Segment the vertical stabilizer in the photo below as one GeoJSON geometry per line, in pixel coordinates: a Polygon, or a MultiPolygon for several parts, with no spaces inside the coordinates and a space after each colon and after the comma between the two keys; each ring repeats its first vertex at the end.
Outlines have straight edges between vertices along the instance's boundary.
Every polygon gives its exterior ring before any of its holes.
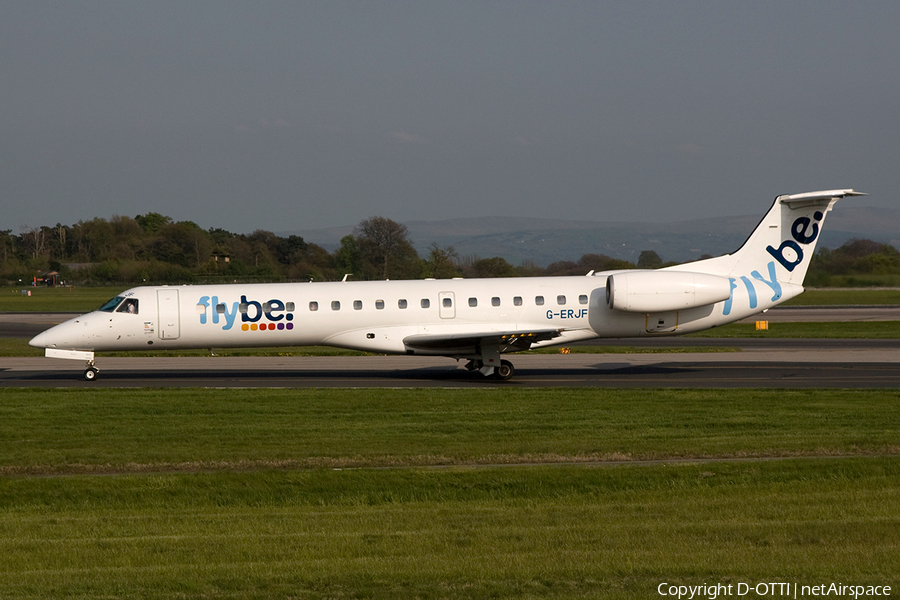
{"type": "Polygon", "coordinates": [[[715,258],[677,266],[671,269],[707,273],[736,278],[754,271],[774,271],[775,278],[780,282],[801,286],[807,271],[826,216],[836,202],[843,197],[865,195],[849,188],[778,196],[772,207],[739,250],[733,253],[715,258]]]}

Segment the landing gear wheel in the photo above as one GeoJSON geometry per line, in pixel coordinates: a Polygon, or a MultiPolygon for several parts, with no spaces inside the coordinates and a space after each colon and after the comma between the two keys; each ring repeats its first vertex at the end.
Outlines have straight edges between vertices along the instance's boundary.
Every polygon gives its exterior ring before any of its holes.
{"type": "Polygon", "coordinates": [[[83,376],[86,381],[93,381],[98,377],[99,370],[94,367],[88,367],[84,372],[83,376]]]}
{"type": "Polygon", "coordinates": [[[500,366],[495,369],[494,374],[494,378],[505,381],[510,379],[513,377],[515,370],[513,365],[510,361],[502,360],[500,366]]]}

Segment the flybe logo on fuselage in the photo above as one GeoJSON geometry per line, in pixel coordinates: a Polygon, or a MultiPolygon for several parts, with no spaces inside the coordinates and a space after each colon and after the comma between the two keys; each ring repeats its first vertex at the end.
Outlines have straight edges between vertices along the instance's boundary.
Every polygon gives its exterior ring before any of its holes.
{"type": "Polygon", "coordinates": [[[783,267],[792,272],[803,260],[803,251],[799,244],[809,244],[816,240],[819,233],[818,222],[822,220],[825,215],[820,211],[816,211],[813,216],[816,222],[812,222],[809,217],[804,216],[796,219],[791,226],[791,232],[793,239],[784,240],[777,249],[771,246],[765,248],[783,267]]]}
{"type": "Polygon", "coordinates": [[[221,324],[223,330],[231,330],[240,314],[241,330],[248,331],[289,330],[293,329],[293,316],[294,306],[293,302],[285,302],[278,299],[271,299],[263,303],[253,300],[248,300],[246,296],[242,294],[240,302],[233,302],[231,306],[219,301],[218,296],[202,296],[196,305],[201,326],[208,323],[215,324],[221,324]],[[210,318],[207,313],[212,313],[210,318]]]}

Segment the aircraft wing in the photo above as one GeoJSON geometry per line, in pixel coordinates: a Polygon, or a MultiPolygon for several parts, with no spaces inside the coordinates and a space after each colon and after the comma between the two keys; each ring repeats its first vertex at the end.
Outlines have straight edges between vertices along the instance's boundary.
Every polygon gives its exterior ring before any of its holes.
{"type": "Polygon", "coordinates": [[[530,331],[497,331],[471,332],[447,334],[419,334],[406,337],[403,341],[407,348],[417,353],[442,355],[446,356],[461,355],[467,355],[480,352],[482,348],[491,347],[497,347],[501,353],[525,350],[529,349],[533,343],[551,340],[562,335],[562,329],[538,329],[530,331]]]}

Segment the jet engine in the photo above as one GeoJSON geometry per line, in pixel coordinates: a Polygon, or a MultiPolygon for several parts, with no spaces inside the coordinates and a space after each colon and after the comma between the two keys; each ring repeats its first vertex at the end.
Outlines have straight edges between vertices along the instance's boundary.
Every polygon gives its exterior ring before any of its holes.
{"type": "Polygon", "coordinates": [[[606,292],[608,306],[617,311],[652,313],[682,310],[711,304],[726,300],[731,296],[732,285],[729,278],[709,274],[675,271],[628,271],[611,275],[607,277],[606,292]]]}

